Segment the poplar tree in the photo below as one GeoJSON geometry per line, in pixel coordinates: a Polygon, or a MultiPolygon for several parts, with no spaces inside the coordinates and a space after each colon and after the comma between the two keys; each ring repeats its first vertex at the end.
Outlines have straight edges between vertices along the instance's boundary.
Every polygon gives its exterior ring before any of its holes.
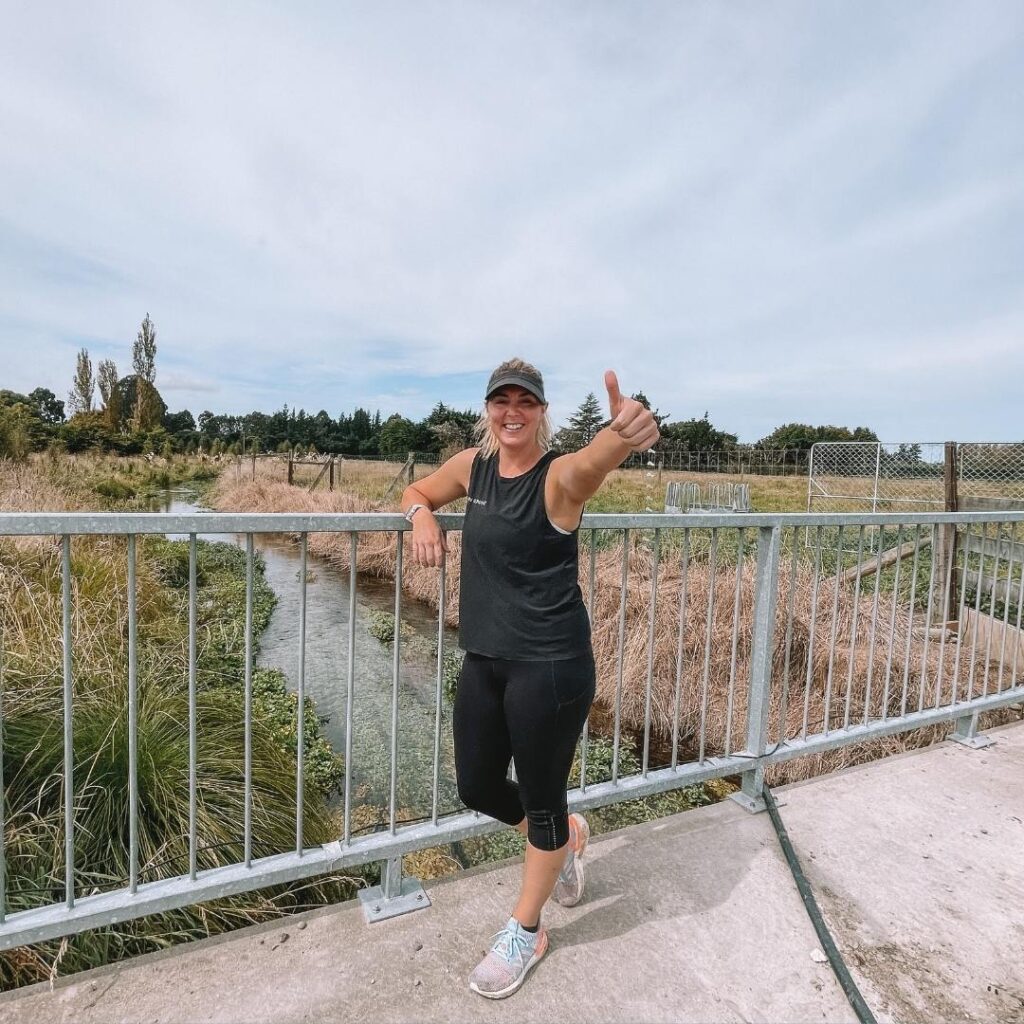
{"type": "Polygon", "coordinates": [[[95,387],[92,364],[87,349],[83,348],[78,353],[72,388],[69,394],[69,407],[73,413],[86,413],[91,412],[95,387]]]}
{"type": "Polygon", "coordinates": [[[115,363],[111,359],[100,360],[98,366],[97,381],[103,405],[104,417],[110,429],[116,430],[120,424],[121,416],[121,396],[118,387],[118,375],[115,363]]]}
{"type": "Polygon", "coordinates": [[[132,427],[138,431],[148,430],[156,425],[155,378],[156,334],[155,326],[147,312],[138,332],[132,351],[132,363],[136,378],[136,391],[135,406],[132,412],[132,427]]]}

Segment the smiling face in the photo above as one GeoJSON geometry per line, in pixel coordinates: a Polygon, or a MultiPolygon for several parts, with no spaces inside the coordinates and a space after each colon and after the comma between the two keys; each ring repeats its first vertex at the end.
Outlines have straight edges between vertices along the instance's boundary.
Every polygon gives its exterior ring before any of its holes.
{"type": "Polygon", "coordinates": [[[546,408],[532,393],[521,387],[510,385],[498,389],[487,401],[486,407],[491,430],[501,447],[510,452],[526,452],[538,446],[537,435],[546,408]]]}

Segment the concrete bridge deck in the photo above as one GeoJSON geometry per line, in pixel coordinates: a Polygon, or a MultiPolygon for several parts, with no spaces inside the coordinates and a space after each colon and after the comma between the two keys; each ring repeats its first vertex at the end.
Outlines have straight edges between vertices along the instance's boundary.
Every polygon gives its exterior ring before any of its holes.
{"type": "MultiPolygon", "coordinates": [[[[521,991],[505,1002],[488,1002],[467,991],[464,980],[511,906],[519,869],[513,865],[488,866],[428,885],[432,908],[366,927],[357,903],[341,905],[191,945],[0,996],[0,1023],[97,1022],[504,1021],[855,1021],[828,963],[818,963],[816,938],[766,815],[751,816],[729,801],[595,839],[588,853],[588,898],[579,907],[546,912],[553,947],[521,991]]],[[[841,951],[879,1021],[1024,1021],[1024,723],[991,732],[996,745],[976,751],[949,742],[778,791],[781,813],[841,951]]]]}

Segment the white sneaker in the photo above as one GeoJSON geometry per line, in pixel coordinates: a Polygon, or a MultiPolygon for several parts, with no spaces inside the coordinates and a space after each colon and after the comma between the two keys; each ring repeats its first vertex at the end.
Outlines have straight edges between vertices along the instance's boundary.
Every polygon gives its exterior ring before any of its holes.
{"type": "Polygon", "coordinates": [[[569,828],[570,834],[566,858],[555,885],[552,896],[557,903],[563,906],[575,906],[583,896],[585,882],[584,871],[581,861],[589,839],[590,831],[587,821],[581,814],[574,813],[569,816],[569,828]]]}
{"type": "Polygon", "coordinates": [[[469,988],[485,998],[498,999],[511,995],[523,984],[529,971],[546,953],[548,946],[547,930],[539,926],[536,932],[528,932],[514,917],[510,917],[505,927],[495,935],[491,949],[470,975],[469,988]]]}

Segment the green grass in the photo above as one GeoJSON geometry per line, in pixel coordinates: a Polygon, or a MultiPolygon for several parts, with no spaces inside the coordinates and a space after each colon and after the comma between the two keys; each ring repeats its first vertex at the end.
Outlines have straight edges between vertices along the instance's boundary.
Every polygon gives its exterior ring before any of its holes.
{"type": "MultiPolygon", "coordinates": [[[[64,900],[64,761],[59,558],[47,547],[0,544],[5,632],[3,747],[8,913],[64,900]]],[[[75,891],[79,895],[125,887],[129,876],[128,666],[124,539],[75,541],[71,568],[74,581],[74,753],[75,891]]],[[[187,600],[188,566],[186,543],[149,537],[138,544],[138,699],[137,706],[139,882],[171,877],[188,872],[189,767],[187,600]]],[[[244,806],[244,553],[228,544],[197,543],[197,829],[199,870],[241,860],[244,806]]],[[[16,987],[58,973],[83,969],[351,895],[350,881],[325,878],[306,883],[270,888],[0,953],[0,988],[16,987]]],[[[280,673],[257,668],[253,678],[252,765],[253,857],[288,851],[295,845],[297,702],[280,673]]],[[[325,799],[340,781],[344,766],[322,737],[315,705],[308,701],[305,716],[304,844],[317,845],[336,839],[339,830],[325,799]]],[[[257,558],[254,568],[254,636],[266,625],[274,600],[257,558]]]]}

